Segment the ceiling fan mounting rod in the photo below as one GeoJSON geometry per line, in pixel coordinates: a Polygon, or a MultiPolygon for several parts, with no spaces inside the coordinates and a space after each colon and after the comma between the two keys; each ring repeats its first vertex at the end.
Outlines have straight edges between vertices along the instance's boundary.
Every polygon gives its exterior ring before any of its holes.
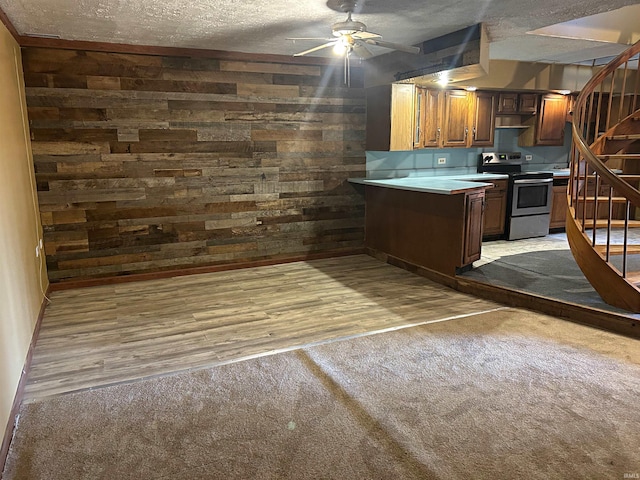
{"type": "Polygon", "coordinates": [[[349,15],[354,11],[357,5],[357,0],[353,0],[349,1],[343,1],[340,6],[340,7],[345,13],[349,13],[349,15]]]}

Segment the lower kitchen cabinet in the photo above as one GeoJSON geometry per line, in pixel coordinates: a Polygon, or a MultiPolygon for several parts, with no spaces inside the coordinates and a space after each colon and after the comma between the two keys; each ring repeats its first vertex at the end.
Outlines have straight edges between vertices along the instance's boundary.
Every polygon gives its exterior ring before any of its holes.
{"type": "Polygon", "coordinates": [[[464,247],[461,266],[469,265],[473,262],[480,259],[481,255],[481,251],[483,231],[483,214],[485,207],[485,191],[466,193],[465,226],[464,247]]]}
{"type": "Polygon", "coordinates": [[[564,184],[557,185],[555,180],[552,193],[552,204],[550,216],[550,222],[549,226],[550,230],[555,229],[564,229],[566,226],[566,218],[568,205],[567,200],[567,183],[560,181],[564,184]]]}
{"type": "Polygon", "coordinates": [[[493,188],[486,190],[485,206],[483,226],[483,238],[497,237],[504,234],[505,230],[505,224],[507,205],[507,198],[508,180],[493,180],[493,188]]]}

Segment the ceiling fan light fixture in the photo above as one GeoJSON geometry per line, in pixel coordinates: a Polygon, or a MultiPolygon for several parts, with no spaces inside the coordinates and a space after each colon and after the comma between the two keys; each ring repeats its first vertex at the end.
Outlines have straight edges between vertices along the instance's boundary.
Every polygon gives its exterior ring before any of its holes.
{"type": "Polygon", "coordinates": [[[349,12],[347,20],[343,22],[338,22],[332,25],[332,32],[334,36],[340,37],[344,35],[351,35],[360,32],[364,32],[367,28],[365,24],[361,22],[357,21],[353,21],[351,17],[351,12],[349,12]]]}
{"type": "Polygon", "coordinates": [[[333,48],[333,53],[338,56],[343,56],[347,51],[348,45],[340,39],[340,40],[336,42],[333,48]]]}

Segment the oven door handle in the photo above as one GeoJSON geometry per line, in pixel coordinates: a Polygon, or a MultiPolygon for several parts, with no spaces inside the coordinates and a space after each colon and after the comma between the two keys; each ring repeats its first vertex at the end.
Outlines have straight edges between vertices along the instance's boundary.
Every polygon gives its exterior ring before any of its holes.
{"type": "Polygon", "coordinates": [[[548,178],[550,179],[528,179],[514,180],[513,184],[534,184],[547,183],[551,183],[553,182],[553,178],[548,178]]]}

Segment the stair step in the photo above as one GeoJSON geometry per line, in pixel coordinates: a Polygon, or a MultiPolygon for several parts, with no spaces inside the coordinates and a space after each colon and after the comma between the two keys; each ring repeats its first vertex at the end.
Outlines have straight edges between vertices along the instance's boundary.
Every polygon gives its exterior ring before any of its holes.
{"type": "MultiPolygon", "coordinates": [[[[628,182],[640,180],[640,174],[618,174],[617,177],[623,179],[628,182]]],[[[587,179],[594,179],[595,175],[591,174],[587,176],[587,179]]],[[[581,180],[585,179],[584,175],[582,175],[578,178],[581,180]]],[[[605,184],[603,181],[603,185],[605,184]]]]}
{"type": "MultiPolygon", "coordinates": [[[[627,199],[624,197],[612,197],[611,199],[612,203],[626,203],[627,199]]],[[[599,204],[608,203],[610,197],[606,196],[598,196],[597,199],[599,204]]],[[[585,198],[581,196],[579,198],[580,200],[592,203],[596,200],[596,197],[592,196],[588,196],[585,198]]]]}
{"type": "MultiPolygon", "coordinates": [[[[610,245],[609,250],[610,255],[623,255],[623,245],[610,245]]],[[[627,245],[627,254],[640,254],[640,245],[627,245]]],[[[593,248],[602,255],[606,255],[606,245],[595,245],[593,248]]]]}
{"type": "Polygon", "coordinates": [[[625,134],[623,135],[617,135],[607,136],[606,139],[610,141],[616,141],[621,140],[619,141],[636,140],[640,140],[640,134],[625,134]]]}
{"type": "MultiPolygon", "coordinates": [[[[624,220],[611,220],[611,224],[612,228],[617,229],[624,228],[625,223],[624,220]]],[[[608,222],[606,219],[597,219],[596,222],[596,228],[607,228],[608,222]]],[[[628,224],[629,228],[640,228],[640,220],[629,220],[628,224]]],[[[593,219],[587,219],[585,224],[586,228],[591,229],[593,225],[593,219]]]]}
{"type": "Polygon", "coordinates": [[[597,155],[597,158],[601,160],[606,161],[612,159],[621,159],[636,160],[640,160],[640,153],[628,153],[626,154],[603,154],[597,155]]]}
{"type": "Polygon", "coordinates": [[[640,284],[640,272],[627,272],[627,274],[625,278],[628,282],[633,284],[637,286],[640,284]]]}

